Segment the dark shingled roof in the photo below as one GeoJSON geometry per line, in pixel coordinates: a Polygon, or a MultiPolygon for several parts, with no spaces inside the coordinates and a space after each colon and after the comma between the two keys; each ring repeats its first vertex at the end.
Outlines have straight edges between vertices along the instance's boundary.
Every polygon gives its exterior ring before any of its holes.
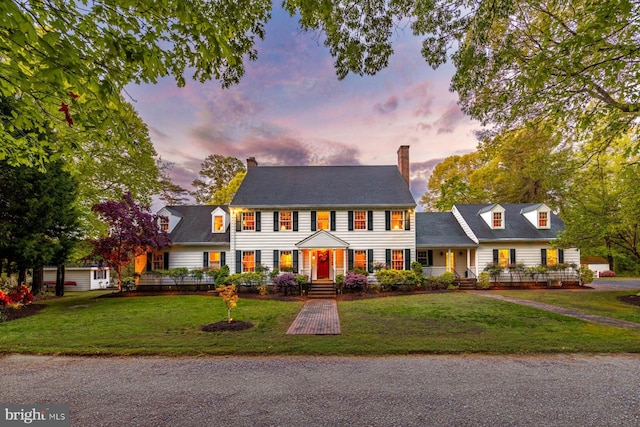
{"type": "Polygon", "coordinates": [[[266,207],[270,208],[289,207],[345,207],[349,206],[386,207],[416,207],[415,201],[407,185],[396,166],[296,166],[268,167],[257,166],[248,168],[248,172],[229,206],[256,208],[266,207]]]}
{"type": "Polygon", "coordinates": [[[556,239],[560,231],[564,230],[564,224],[560,218],[552,212],[550,215],[550,229],[538,229],[525,218],[522,213],[540,205],[539,203],[531,204],[504,204],[500,204],[505,210],[505,229],[491,229],[479,215],[480,211],[490,206],[495,206],[495,204],[463,204],[455,206],[478,239],[482,241],[500,240],[507,241],[539,240],[540,241],[556,239]]]}
{"type": "Polygon", "coordinates": [[[416,215],[416,247],[473,247],[478,246],[465,233],[451,212],[418,212],[416,215]]]}
{"type": "Polygon", "coordinates": [[[195,205],[193,206],[166,206],[165,208],[175,215],[182,218],[169,235],[173,244],[196,243],[203,243],[226,244],[230,243],[230,231],[228,225],[225,233],[212,233],[212,212],[219,207],[227,213],[229,212],[227,206],[202,205],[195,205]]]}

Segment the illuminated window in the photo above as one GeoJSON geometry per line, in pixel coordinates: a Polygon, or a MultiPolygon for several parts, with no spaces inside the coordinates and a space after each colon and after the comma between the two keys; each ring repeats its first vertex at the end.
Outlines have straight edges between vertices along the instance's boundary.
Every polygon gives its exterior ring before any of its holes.
{"type": "Polygon", "coordinates": [[[508,249],[500,249],[498,252],[498,264],[502,267],[506,267],[509,265],[510,261],[510,250],[508,249]]]}
{"type": "Polygon", "coordinates": [[[216,232],[223,232],[225,231],[224,216],[220,215],[215,215],[213,218],[213,231],[216,232]]]}
{"type": "Polygon", "coordinates": [[[283,211],[279,213],[279,227],[281,231],[289,230],[289,231],[293,230],[293,212],[289,211],[283,211]]]}
{"type": "Polygon", "coordinates": [[[549,266],[553,266],[557,265],[559,261],[558,258],[558,250],[556,249],[547,249],[546,254],[546,265],[549,266]]]}
{"type": "Polygon", "coordinates": [[[253,212],[243,212],[242,215],[242,230],[245,231],[251,231],[255,230],[255,213],[253,212]]]}
{"type": "Polygon", "coordinates": [[[503,221],[502,212],[493,212],[493,228],[503,228],[503,221]]]}
{"type": "Polygon", "coordinates": [[[354,253],[354,269],[367,270],[367,254],[366,250],[355,250],[354,253]]]}
{"type": "Polygon", "coordinates": [[[160,270],[164,269],[164,257],[163,253],[154,253],[153,256],[153,270],[160,270]]]}
{"type": "Polygon", "coordinates": [[[392,269],[397,270],[404,270],[404,251],[402,250],[392,250],[391,267],[392,269]]]}
{"type": "Polygon", "coordinates": [[[211,268],[220,268],[221,266],[221,256],[220,252],[209,252],[209,262],[208,266],[211,268]]]}
{"type": "Polygon", "coordinates": [[[255,270],[255,252],[253,251],[246,251],[242,253],[242,272],[251,272],[255,270]]]}
{"type": "Polygon", "coordinates": [[[541,228],[546,228],[549,226],[548,217],[548,212],[539,212],[538,215],[538,226],[541,228]]]}
{"type": "Polygon", "coordinates": [[[330,212],[328,211],[321,211],[317,212],[317,229],[320,230],[329,230],[330,228],[330,212]]]}
{"type": "Polygon", "coordinates": [[[404,212],[402,211],[392,211],[391,216],[391,226],[392,230],[404,230],[404,212]]]}
{"type": "Polygon", "coordinates": [[[355,211],[354,214],[354,229],[357,230],[366,230],[367,228],[367,212],[365,211],[355,211]]]}
{"type": "Polygon", "coordinates": [[[280,270],[290,269],[293,268],[293,255],[292,251],[280,251],[279,258],[279,266],[280,270]]]}
{"type": "Polygon", "coordinates": [[[169,229],[169,219],[166,217],[162,216],[161,218],[160,216],[160,229],[163,231],[167,232],[169,229]]]}

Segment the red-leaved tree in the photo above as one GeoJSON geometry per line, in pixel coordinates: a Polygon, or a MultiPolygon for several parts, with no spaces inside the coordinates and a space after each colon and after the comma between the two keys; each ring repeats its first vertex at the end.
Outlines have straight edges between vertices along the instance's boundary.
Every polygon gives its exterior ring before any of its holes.
{"type": "Polygon", "coordinates": [[[95,239],[89,241],[93,246],[92,256],[102,258],[107,266],[116,272],[119,290],[122,290],[122,269],[132,263],[136,257],[169,245],[170,241],[168,234],[159,228],[159,216],[149,212],[149,207],[136,204],[129,192],[123,194],[122,201],[108,201],[94,205],[92,209],[108,225],[109,235],[95,239]]]}

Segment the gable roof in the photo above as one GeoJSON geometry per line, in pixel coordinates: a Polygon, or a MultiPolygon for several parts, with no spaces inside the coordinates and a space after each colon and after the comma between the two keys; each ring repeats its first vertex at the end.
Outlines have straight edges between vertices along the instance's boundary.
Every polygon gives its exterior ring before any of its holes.
{"type": "Polygon", "coordinates": [[[173,244],[187,244],[206,243],[229,244],[230,240],[229,223],[224,233],[212,233],[212,212],[219,208],[228,213],[229,211],[227,206],[210,205],[191,205],[189,206],[167,206],[165,207],[171,214],[181,218],[169,235],[173,244]]]}
{"type": "Polygon", "coordinates": [[[468,237],[458,222],[452,212],[416,212],[416,247],[475,247],[478,245],[468,237]]]}
{"type": "Polygon", "coordinates": [[[235,207],[264,208],[297,207],[301,208],[340,207],[393,207],[414,208],[416,204],[407,185],[397,167],[393,166],[258,166],[248,168],[247,174],[230,204],[235,207]]]}
{"type": "Polygon", "coordinates": [[[564,224],[560,218],[552,212],[550,215],[550,228],[546,229],[538,229],[525,218],[522,213],[534,207],[539,207],[540,203],[528,204],[504,204],[500,204],[505,210],[504,229],[491,229],[480,216],[480,213],[486,211],[487,208],[495,206],[495,204],[465,204],[455,205],[454,207],[479,241],[492,241],[496,240],[509,241],[548,241],[557,238],[559,233],[564,230],[564,224]]]}
{"type": "Polygon", "coordinates": [[[350,247],[348,243],[325,230],[318,230],[318,231],[297,243],[296,242],[296,246],[300,248],[334,247],[341,248],[345,248],[350,247]]]}

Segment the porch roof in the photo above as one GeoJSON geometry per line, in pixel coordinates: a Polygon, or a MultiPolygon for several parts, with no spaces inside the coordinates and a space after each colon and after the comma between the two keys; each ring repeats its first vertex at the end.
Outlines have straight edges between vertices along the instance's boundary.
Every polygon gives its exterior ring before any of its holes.
{"type": "Polygon", "coordinates": [[[454,216],[452,212],[418,212],[416,215],[416,247],[423,247],[440,248],[447,247],[477,247],[478,245],[468,237],[454,216]]]}
{"type": "Polygon", "coordinates": [[[319,230],[296,244],[296,246],[303,249],[320,248],[345,248],[349,247],[349,243],[337,237],[329,232],[325,230],[319,230]]]}

